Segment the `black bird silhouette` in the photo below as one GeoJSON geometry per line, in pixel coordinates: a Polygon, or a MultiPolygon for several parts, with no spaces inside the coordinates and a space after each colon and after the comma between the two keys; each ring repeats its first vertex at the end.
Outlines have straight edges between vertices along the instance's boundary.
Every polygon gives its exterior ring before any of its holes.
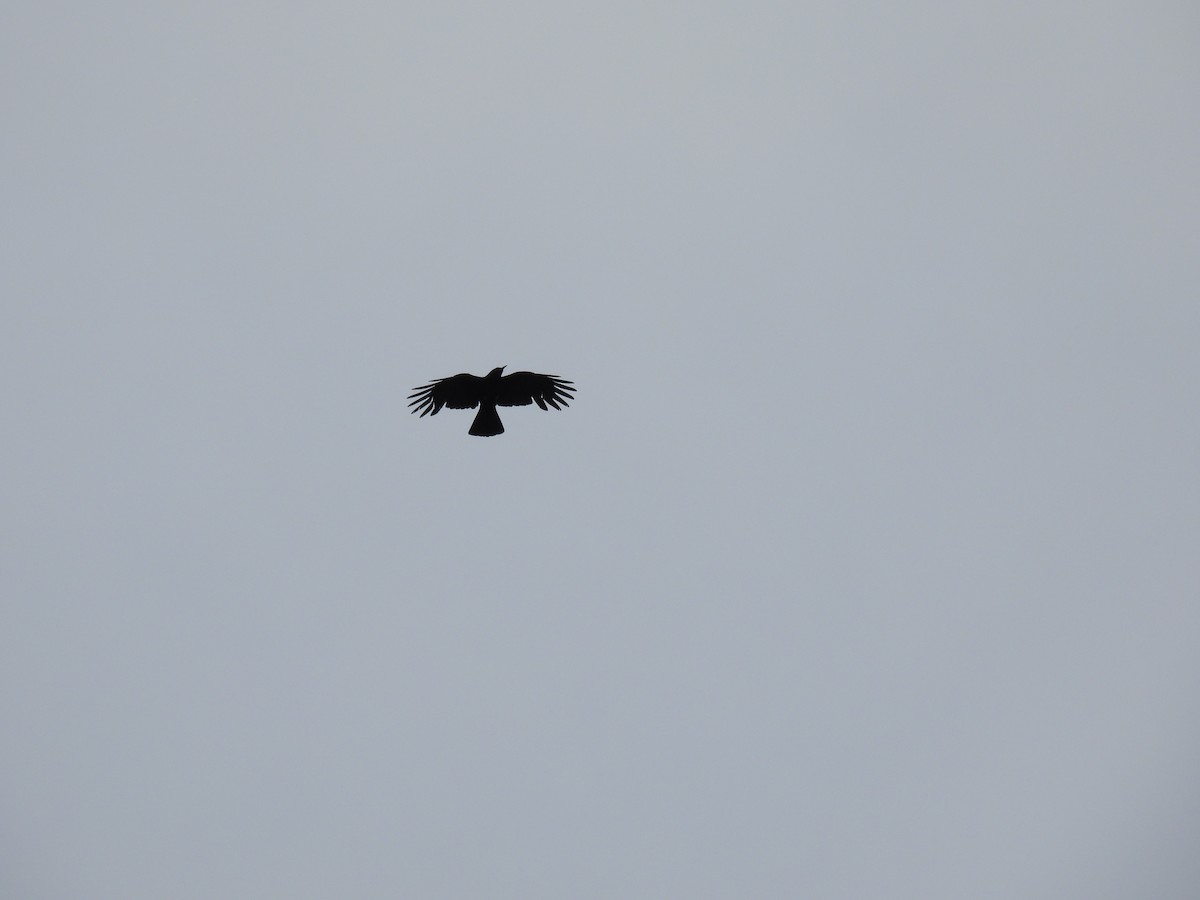
{"type": "Polygon", "coordinates": [[[536,403],[543,410],[548,409],[547,404],[557,410],[568,406],[574,392],[573,382],[554,376],[524,371],[502,376],[504,366],[493,369],[485,378],[465,373],[432,381],[409,395],[411,411],[423,417],[428,414],[436,415],[443,406],[453,409],[480,408],[469,430],[469,434],[479,436],[494,436],[505,432],[497,411],[496,406],[521,406],[536,403]]]}

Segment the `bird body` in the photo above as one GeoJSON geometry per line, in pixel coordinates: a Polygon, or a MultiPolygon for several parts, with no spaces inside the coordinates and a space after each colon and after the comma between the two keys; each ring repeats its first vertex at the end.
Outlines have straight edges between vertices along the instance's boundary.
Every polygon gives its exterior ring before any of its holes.
{"type": "Polygon", "coordinates": [[[483,377],[464,373],[430,382],[409,395],[411,412],[420,413],[420,417],[437,414],[443,406],[452,409],[480,408],[468,433],[478,436],[493,436],[505,432],[497,411],[497,406],[518,406],[536,403],[543,411],[551,407],[557,410],[568,405],[575,390],[570,381],[553,376],[524,371],[503,375],[504,367],[497,367],[483,377]]]}

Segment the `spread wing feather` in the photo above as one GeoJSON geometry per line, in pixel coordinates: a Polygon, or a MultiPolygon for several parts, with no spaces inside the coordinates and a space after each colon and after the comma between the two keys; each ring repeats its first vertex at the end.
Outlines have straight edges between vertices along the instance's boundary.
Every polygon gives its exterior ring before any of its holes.
{"type": "Polygon", "coordinates": [[[420,412],[420,417],[430,414],[436,415],[443,406],[453,409],[475,408],[480,403],[484,378],[465,373],[435,380],[417,390],[408,397],[413,412],[420,412]]]}
{"type": "Polygon", "coordinates": [[[509,374],[500,379],[496,399],[497,404],[501,406],[520,406],[535,403],[543,410],[547,410],[547,404],[557,410],[568,406],[574,392],[573,382],[554,376],[523,371],[509,374]]]}

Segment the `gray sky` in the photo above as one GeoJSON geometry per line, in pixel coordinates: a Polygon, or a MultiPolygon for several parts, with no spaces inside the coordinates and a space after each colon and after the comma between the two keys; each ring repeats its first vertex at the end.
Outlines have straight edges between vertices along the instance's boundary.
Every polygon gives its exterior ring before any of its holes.
{"type": "Polygon", "coordinates": [[[245,898],[922,898],[1193,898],[1200,893],[1200,565],[1200,304],[1200,17],[1189,3],[183,3],[9,3],[0,17],[2,374],[0,712],[0,895],[27,900],[245,898]],[[579,398],[565,413],[510,409],[500,438],[469,437],[470,412],[411,418],[403,397],[426,379],[506,365],[574,378],[579,398]]]}

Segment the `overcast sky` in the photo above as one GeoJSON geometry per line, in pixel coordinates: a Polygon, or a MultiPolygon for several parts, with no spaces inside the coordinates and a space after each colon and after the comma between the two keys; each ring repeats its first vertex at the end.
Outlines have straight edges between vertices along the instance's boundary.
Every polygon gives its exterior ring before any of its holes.
{"type": "Polygon", "coordinates": [[[1187,2],[306,2],[7,2],[0,14],[0,316],[0,895],[25,900],[375,900],[609,900],[861,898],[1102,900],[1200,897],[1200,116],[1200,13],[1187,2]],[[505,365],[573,378],[579,396],[566,412],[507,409],[501,437],[469,437],[470,412],[410,417],[404,396],[430,378],[505,365]]]}

